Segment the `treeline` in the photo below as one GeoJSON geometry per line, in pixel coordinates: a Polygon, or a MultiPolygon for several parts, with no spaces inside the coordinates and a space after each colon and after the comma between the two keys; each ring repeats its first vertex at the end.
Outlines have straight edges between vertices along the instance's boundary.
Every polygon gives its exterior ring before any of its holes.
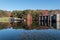
{"type": "Polygon", "coordinates": [[[12,11],[8,11],[0,10],[0,17],[9,17],[9,15],[7,14],[11,13],[12,17],[24,18],[26,18],[27,14],[31,14],[35,20],[36,18],[37,20],[38,15],[41,13],[40,10],[25,10],[23,11],[19,10],[15,10],[11,12],[12,11]]]}
{"type": "Polygon", "coordinates": [[[24,18],[25,19],[27,15],[27,14],[31,14],[33,18],[33,20],[37,21],[40,14],[41,16],[44,12],[45,15],[45,13],[49,14],[56,13],[60,13],[60,10],[22,10],[24,11],[19,10],[15,10],[11,12],[12,11],[8,11],[0,10],[0,17],[9,17],[9,15],[7,14],[11,13],[12,17],[24,18]]]}
{"type": "Polygon", "coordinates": [[[29,13],[30,14],[31,14],[34,19],[38,19],[38,17],[41,13],[40,10],[26,10],[22,11],[14,10],[16,11],[12,11],[12,15],[13,17],[24,18],[25,19],[29,13]]]}
{"type": "Polygon", "coordinates": [[[8,16],[7,12],[9,11],[0,10],[0,17],[8,17],[8,16]]]}

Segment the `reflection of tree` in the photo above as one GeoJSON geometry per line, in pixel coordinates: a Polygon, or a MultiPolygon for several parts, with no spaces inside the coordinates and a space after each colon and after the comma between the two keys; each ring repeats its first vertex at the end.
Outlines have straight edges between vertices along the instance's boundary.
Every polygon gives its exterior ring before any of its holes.
{"type": "Polygon", "coordinates": [[[4,23],[0,22],[0,29],[7,28],[8,23],[4,23]]]}
{"type": "Polygon", "coordinates": [[[15,29],[19,29],[23,28],[23,25],[25,24],[21,23],[13,23],[13,28],[15,29]]]}

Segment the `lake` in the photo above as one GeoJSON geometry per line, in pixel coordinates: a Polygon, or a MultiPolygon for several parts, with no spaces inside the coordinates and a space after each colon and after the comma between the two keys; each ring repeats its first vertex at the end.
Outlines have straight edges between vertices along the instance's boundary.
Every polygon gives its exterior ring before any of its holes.
{"type": "MultiPolygon", "coordinates": [[[[37,23],[33,23],[32,25],[28,26],[27,27],[26,23],[19,22],[17,23],[18,22],[15,23],[11,22],[13,23],[7,22],[9,23],[5,22],[0,22],[0,40],[60,40],[60,30],[55,28],[56,29],[48,27],[47,25],[45,26],[44,27],[45,24],[39,26],[37,23]]],[[[54,22],[53,24],[55,25],[54,22]]],[[[56,23],[56,25],[57,25],[57,24],[56,23]]],[[[52,26],[51,25],[51,27],[52,27],[52,26]]]]}
{"type": "Polygon", "coordinates": [[[59,37],[60,33],[60,30],[52,29],[39,30],[34,29],[32,30],[19,29],[7,28],[8,29],[4,29],[0,30],[0,40],[60,40],[60,35],[59,37]]]}

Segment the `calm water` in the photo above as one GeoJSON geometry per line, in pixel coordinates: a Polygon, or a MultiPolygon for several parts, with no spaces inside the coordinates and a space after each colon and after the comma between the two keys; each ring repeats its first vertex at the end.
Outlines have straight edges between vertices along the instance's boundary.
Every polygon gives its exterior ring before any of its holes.
{"type": "MultiPolygon", "coordinates": [[[[37,23],[34,23],[31,25],[30,26],[27,26],[26,23],[11,23],[9,22],[9,23],[2,23],[2,22],[0,22],[0,40],[60,40],[60,30],[57,29],[51,29],[49,25],[46,25],[47,24],[39,25],[37,23]],[[42,30],[41,28],[43,28],[42,30]],[[45,29],[46,28],[46,29],[45,29]]],[[[51,26],[52,28],[58,24],[52,23],[53,25],[51,26]],[[53,25],[55,25],[53,26],[53,25]]]]}
{"type": "Polygon", "coordinates": [[[10,28],[11,29],[8,28],[6,29],[4,29],[0,30],[0,40],[60,40],[60,30],[53,29],[41,30],[35,30],[37,29],[29,30],[20,29],[16,29],[10,28]]]}

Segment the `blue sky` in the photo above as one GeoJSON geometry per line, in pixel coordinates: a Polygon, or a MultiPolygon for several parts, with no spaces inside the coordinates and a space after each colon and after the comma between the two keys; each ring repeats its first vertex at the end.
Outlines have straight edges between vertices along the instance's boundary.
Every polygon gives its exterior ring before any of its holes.
{"type": "Polygon", "coordinates": [[[47,9],[48,10],[60,9],[60,0],[0,0],[0,9],[5,10],[10,10],[8,11],[17,10],[24,10],[29,9],[34,10],[38,9],[45,10],[47,9]]]}

